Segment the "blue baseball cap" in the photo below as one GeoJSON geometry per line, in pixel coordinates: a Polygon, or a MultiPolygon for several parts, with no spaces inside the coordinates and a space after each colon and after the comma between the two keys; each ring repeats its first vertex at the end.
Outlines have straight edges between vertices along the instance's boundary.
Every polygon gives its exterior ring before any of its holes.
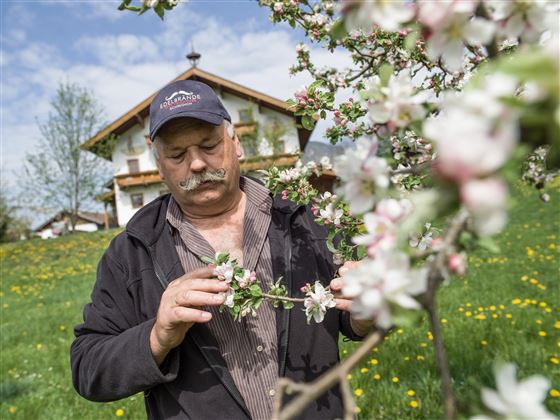
{"type": "Polygon", "coordinates": [[[181,117],[186,117],[201,120],[214,125],[220,125],[224,120],[231,121],[231,117],[214,91],[211,87],[201,82],[190,80],[178,80],[166,86],[156,94],[150,105],[150,139],[154,139],[158,131],[164,124],[173,119],[181,117]]]}

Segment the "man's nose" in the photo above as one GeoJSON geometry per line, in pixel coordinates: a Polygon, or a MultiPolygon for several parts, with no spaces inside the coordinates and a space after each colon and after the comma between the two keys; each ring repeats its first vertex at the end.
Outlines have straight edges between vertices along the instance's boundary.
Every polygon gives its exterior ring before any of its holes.
{"type": "Polygon", "coordinates": [[[206,169],[207,165],[203,155],[200,151],[195,148],[191,148],[188,152],[189,155],[187,160],[189,163],[189,167],[190,171],[195,172],[201,172],[206,169]]]}

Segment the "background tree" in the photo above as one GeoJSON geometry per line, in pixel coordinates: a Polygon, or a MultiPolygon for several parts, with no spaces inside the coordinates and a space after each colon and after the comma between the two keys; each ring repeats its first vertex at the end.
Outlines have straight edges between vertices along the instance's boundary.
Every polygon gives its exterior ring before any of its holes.
{"type": "Polygon", "coordinates": [[[79,147],[101,127],[101,108],[90,91],[78,85],[66,83],[60,85],[54,98],[51,102],[52,110],[46,122],[38,124],[42,135],[36,152],[26,154],[23,172],[22,183],[27,203],[30,208],[57,211],[63,210],[69,213],[72,230],[74,230],[79,210],[97,193],[102,186],[101,178],[106,168],[106,164],[93,154],[84,151],[79,147]]]}

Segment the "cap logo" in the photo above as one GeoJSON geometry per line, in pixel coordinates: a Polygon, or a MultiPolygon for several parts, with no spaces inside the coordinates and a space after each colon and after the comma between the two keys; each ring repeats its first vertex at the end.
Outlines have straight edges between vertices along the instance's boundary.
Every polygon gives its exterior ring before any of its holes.
{"type": "Polygon", "coordinates": [[[192,92],[188,92],[181,90],[175,92],[166,98],[160,105],[160,109],[171,110],[176,108],[193,104],[198,102],[201,98],[200,94],[195,94],[192,92]]]}

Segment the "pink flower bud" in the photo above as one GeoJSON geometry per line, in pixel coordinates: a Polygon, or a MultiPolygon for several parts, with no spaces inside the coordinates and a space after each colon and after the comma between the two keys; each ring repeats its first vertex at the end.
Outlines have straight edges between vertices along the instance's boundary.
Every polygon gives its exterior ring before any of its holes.
{"type": "Polygon", "coordinates": [[[452,273],[462,276],[466,273],[467,267],[466,259],[463,254],[452,254],[448,259],[447,263],[448,267],[452,273]]]}

